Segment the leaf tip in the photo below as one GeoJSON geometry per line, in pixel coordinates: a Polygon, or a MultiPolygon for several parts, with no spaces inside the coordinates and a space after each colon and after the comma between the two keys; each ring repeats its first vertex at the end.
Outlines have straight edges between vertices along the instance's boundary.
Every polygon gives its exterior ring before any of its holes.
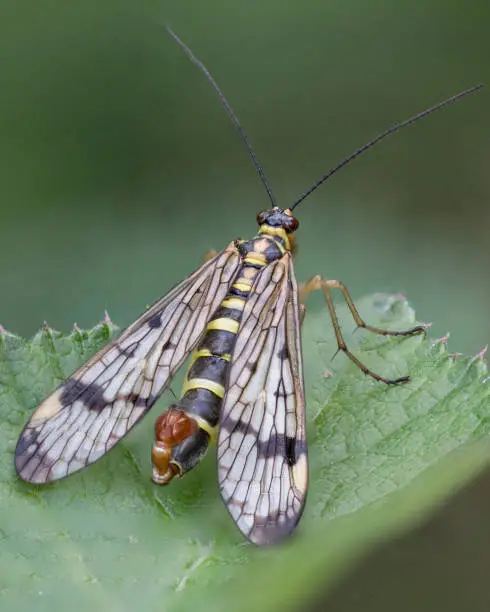
{"type": "Polygon", "coordinates": [[[117,328],[117,327],[112,320],[107,310],[105,310],[104,313],[104,318],[102,322],[103,324],[108,326],[109,328],[113,329],[117,328]]]}
{"type": "Polygon", "coordinates": [[[51,336],[56,333],[56,330],[49,325],[45,320],[43,323],[42,330],[41,330],[43,334],[45,334],[49,336],[51,336]]]}
{"type": "Polygon", "coordinates": [[[447,334],[434,340],[434,344],[442,344],[446,345],[450,336],[449,333],[447,334]]]}
{"type": "Polygon", "coordinates": [[[103,322],[107,324],[112,324],[112,321],[107,310],[105,310],[104,313],[104,318],[103,322]]]}
{"type": "Polygon", "coordinates": [[[485,346],[485,347],[478,352],[475,356],[476,358],[482,360],[480,361],[484,361],[488,349],[488,345],[485,346]]]}
{"type": "Polygon", "coordinates": [[[16,335],[12,333],[7,330],[4,326],[0,324],[0,336],[10,336],[12,337],[16,335]]]}

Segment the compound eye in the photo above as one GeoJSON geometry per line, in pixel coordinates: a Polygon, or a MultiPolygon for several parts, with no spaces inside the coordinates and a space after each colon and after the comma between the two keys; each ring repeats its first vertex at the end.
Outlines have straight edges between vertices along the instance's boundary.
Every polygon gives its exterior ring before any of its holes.
{"type": "Polygon", "coordinates": [[[295,232],[299,226],[299,221],[294,217],[292,217],[289,222],[287,227],[287,231],[290,232],[295,232]]]}
{"type": "Polygon", "coordinates": [[[259,213],[258,212],[256,219],[259,226],[263,225],[265,223],[266,219],[266,213],[267,212],[263,211],[259,213]]]}

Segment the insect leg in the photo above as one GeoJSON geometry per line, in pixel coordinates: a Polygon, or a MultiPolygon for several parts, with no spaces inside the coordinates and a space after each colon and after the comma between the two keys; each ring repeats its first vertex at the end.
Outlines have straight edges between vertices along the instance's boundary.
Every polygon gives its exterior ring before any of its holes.
{"type": "Polygon", "coordinates": [[[306,307],[304,303],[300,303],[299,306],[299,314],[300,324],[302,327],[306,314],[306,307]]]}
{"type": "Polygon", "coordinates": [[[340,289],[357,326],[377,334],[387,336],[408,336],[420,334],[425,334],[427,330],[425,326],[416,326],[408,330],[398,331],[387,330],[366,324],[359,314],[347,288],[342,282],[335,280],[327,280],[317,275],[301,286],[300,291],[300,298],[302,302],[312,291],[319,290],[324,291],[324,287],[340,289]]]}
{"type": "Polygon", "coordinates": [[[327,280],[317,275],[301,286],[299,291],[300,301],[303,302],[310,293],[320,289],[323,293],[328,307],[334,330],[339,350],[343,351],[352,362],[356,364],[359,369],[376,380],[388,384],[397,384],[410,381],[408,376],[395,379],[387,379],[382,377],[375,373],[366,366],[349,351],[343,338],[335,308],[331,295],[331,288],[340,288],[353,317],[358,326],[378,334],[387,335],[404,336],[425,333],[426,329],[422,326],[418,326],[406,331],[401,332],[384,330],[373,326],[367,325],[360,316],[345,286],[337,280],[327,280]]]}

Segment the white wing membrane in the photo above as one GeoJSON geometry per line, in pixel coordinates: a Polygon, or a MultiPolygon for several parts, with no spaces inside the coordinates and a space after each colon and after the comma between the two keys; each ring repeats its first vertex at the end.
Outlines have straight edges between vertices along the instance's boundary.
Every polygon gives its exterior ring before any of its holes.
{"type": "Polygon", "coordinates": [[[42,483],[58,479],[85,467],[107,453],[148,411],[200,339],[210,315],[217,308],[224,297],[240,265],[240,258],[233,242],[221,253],[206,263],[155,304],[122,333],[120,337],[100,351],[63,383],[39,405],[20,436],[15,453],[16,470],[24,481],[42,483]]]}
{"type": "Polygon", "coordinates": [[[302,368],[298,295],[291,256],[287,253],[283,258],[260,271],[245,307],[233,355],[226,394],[223,401],[218,442],[218,475],[221,494],[234,521],[245,536],[257,545],[274,543],[290,533],[298,522],[304,506],[307,488],[307,459],[305,431],[305,407],[302,368]]]}

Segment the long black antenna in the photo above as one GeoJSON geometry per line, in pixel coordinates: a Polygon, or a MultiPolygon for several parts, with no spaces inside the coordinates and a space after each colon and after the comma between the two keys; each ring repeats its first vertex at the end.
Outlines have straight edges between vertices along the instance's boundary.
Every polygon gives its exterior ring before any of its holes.
{"type": "Polygon", "coordinates": [[[264,172],[245,132],[233,110],[211,74],[205,66],[170,28],[166,26],[167,31],[174,40],[183,50],[193,63],[199,68],[213,88],[218,96],[227,113],[237,129],[247,148],[253,163],[266,190],[273,206],[275,206],[275,199],[264,172]]]}
{"type": "Polygon", "coordinates": [[[364,152],[372,147],[387,136],[409,125],[414,123],[420,119],[458,100],[463,97],[473,93],[482,88],[483,84],[478,85],[459,93],[441,102],[402,122],[392,126],[382,133],[377,136],[372,140],[362,146],[355,151],[334,167],[317,181],[298,198],[290,208],[292,210],[318,188],[322,184],[334,174],[364,152]]]}

